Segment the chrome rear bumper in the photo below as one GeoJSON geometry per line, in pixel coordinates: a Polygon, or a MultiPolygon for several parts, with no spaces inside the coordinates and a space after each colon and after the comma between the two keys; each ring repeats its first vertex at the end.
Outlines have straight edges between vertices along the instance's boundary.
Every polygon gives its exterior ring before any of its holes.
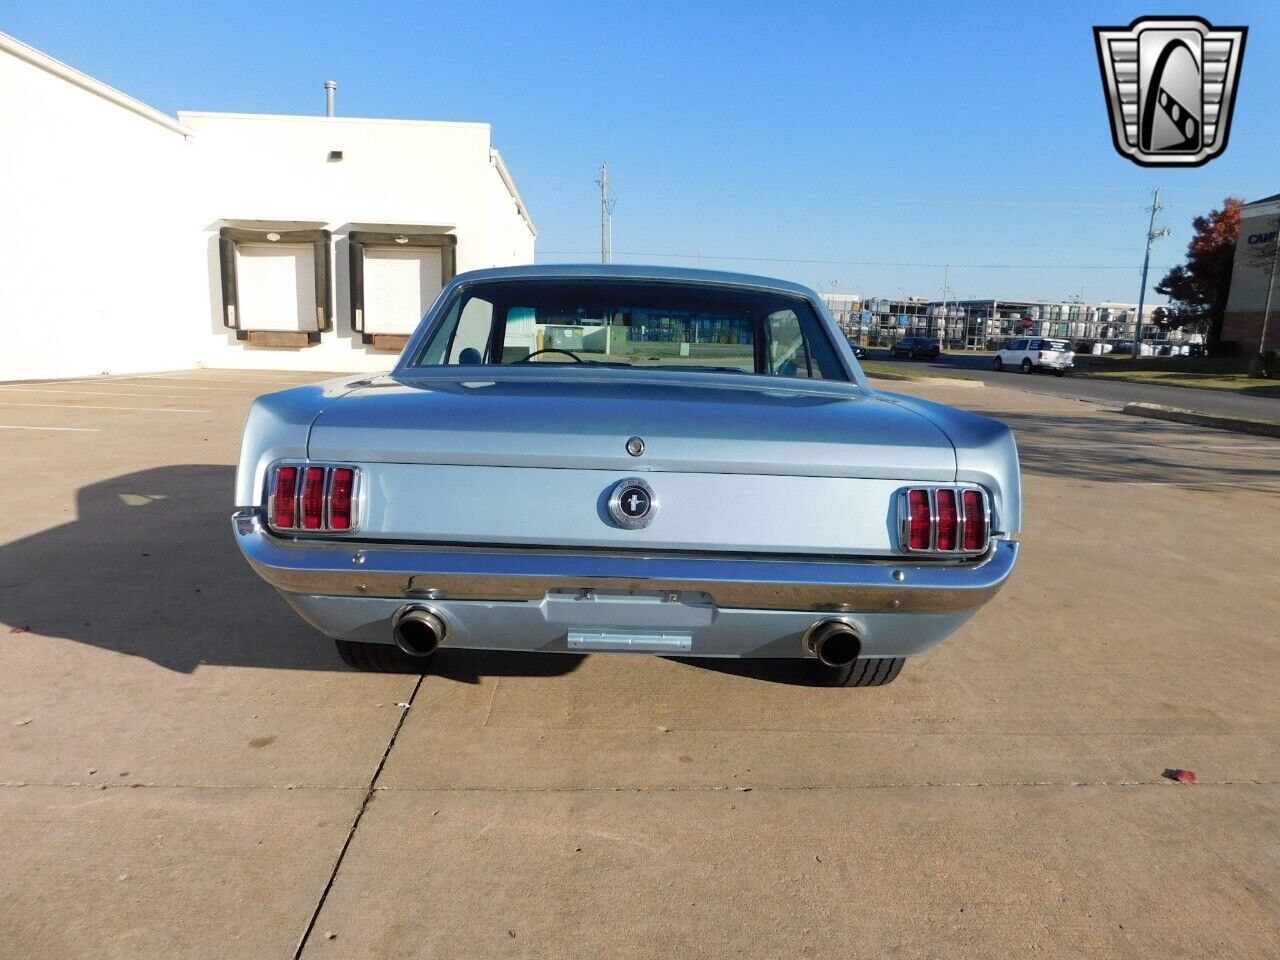
{"type": "Polygon", "coordinates": [[[1018,546],[1015,541],[997,540],[989,554],[974,562],[922,563],[914,558],[875,560],[733,558],[477,548],[280,539],[266,530],[259,514],[243,510],[232,517],[237,543],[254,570],[276,589],[295,596],[539,602],[550,595],[583,592],[697,595],[721,609],[928,614],[969,612],[983,605],[1004,584],[1016,561],[1018,546]]]}

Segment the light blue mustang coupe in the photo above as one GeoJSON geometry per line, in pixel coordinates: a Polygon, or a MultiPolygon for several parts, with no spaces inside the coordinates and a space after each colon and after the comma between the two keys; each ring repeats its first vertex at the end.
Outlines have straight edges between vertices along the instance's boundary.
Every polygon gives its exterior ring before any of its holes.
{"type": "Polygon", "coordinates": [[[509,651],[632,652],[693,657],[811,657],[815,677],[833,685],[870,686],[890,682],[904,663],[955,631],[1002,586],[1015,563],[1020,515],[1019,465],[1012,432],[997,421],[921,400],[874,391],[816,293],[788,282],[727,273],[623,266],[532,266],[467,272],[448,283],[389,375],[351,376],[261,396],[248,417],[236,486],[235,537],[251,565],[306,621],[334,639],[345,662],[360,669],[421,671],[439,646],[509,651]]]}

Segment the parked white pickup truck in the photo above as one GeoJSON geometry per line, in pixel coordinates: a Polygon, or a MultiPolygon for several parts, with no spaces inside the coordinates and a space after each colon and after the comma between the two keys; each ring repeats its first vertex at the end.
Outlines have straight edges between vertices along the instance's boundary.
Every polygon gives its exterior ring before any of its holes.
{"type": "Polygon", "coordinates": [[[1059,339],[1037,338],[1016,338],[1009,347],[999,350],[994,359],[994,370],[1001,371],[1007,368],[1019,369],[1024,373],[1031,373],[1037,369],[1051,370],[1059,377],[1073,367],[1075,354],[1069,341],[1059,339]]]}

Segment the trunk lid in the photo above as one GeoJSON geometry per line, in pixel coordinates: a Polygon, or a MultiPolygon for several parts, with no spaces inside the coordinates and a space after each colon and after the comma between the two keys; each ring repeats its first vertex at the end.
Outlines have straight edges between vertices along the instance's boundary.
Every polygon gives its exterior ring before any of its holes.
{"type": "Polygon", "coordinates": [[[858,390],[793,388],[767,382],[759,387],[577,375],[550,379],[483,379],[404,383],[385,378],[361,387],[325,408],[313,424],[308,451],[310,459],[359,463],[366,474],[362,535],[383,539],[488,545],[882,556],[897,553],[895,493],[908,481],[951,482],[956,472],[954,449],[940,429],[917,413],[858,390]],[[651,485],[657,505],[647,526],[626,530],[610,519],[607,501],[617,482],[639,476],[651,485]],[[642,437],[646,448],[639,458],[627,453],[630,437],[642,437]]]}
{"type": "Polygon", "coordinates": [[[813,390],[767,381],[760,386],[741,387],[742,378],[711,374],[697,380],[632,376],[571,376],[531,379],[434,379],[406,383],[386,377],[367,382],[326,407],[313,423],[308,450],[311,459],[341,459],[375,463],[416,463],[624,470],[630,472],[668,471],[943,480],[954,478],[955,453],[945,433],[924,417],[849,386],[849,390],[813,390]],[[642,437],[646,449],[640,458],[628,455],[625,442],[632,436],[642,437]]]}

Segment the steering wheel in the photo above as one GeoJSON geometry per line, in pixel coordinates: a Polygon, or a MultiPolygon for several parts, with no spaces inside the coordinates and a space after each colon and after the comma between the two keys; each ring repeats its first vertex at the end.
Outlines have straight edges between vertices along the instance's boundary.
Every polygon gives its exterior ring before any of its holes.
{"type": "Polygon", "coordinates": [[[570,357],[577,363],[583,363],[582,358],[570,351],[556,348],[545,348],[532,352],[519,360],[515,361],[517,363],[524,363],[541,354],[554,353],[564,354],[570,357]]]}

